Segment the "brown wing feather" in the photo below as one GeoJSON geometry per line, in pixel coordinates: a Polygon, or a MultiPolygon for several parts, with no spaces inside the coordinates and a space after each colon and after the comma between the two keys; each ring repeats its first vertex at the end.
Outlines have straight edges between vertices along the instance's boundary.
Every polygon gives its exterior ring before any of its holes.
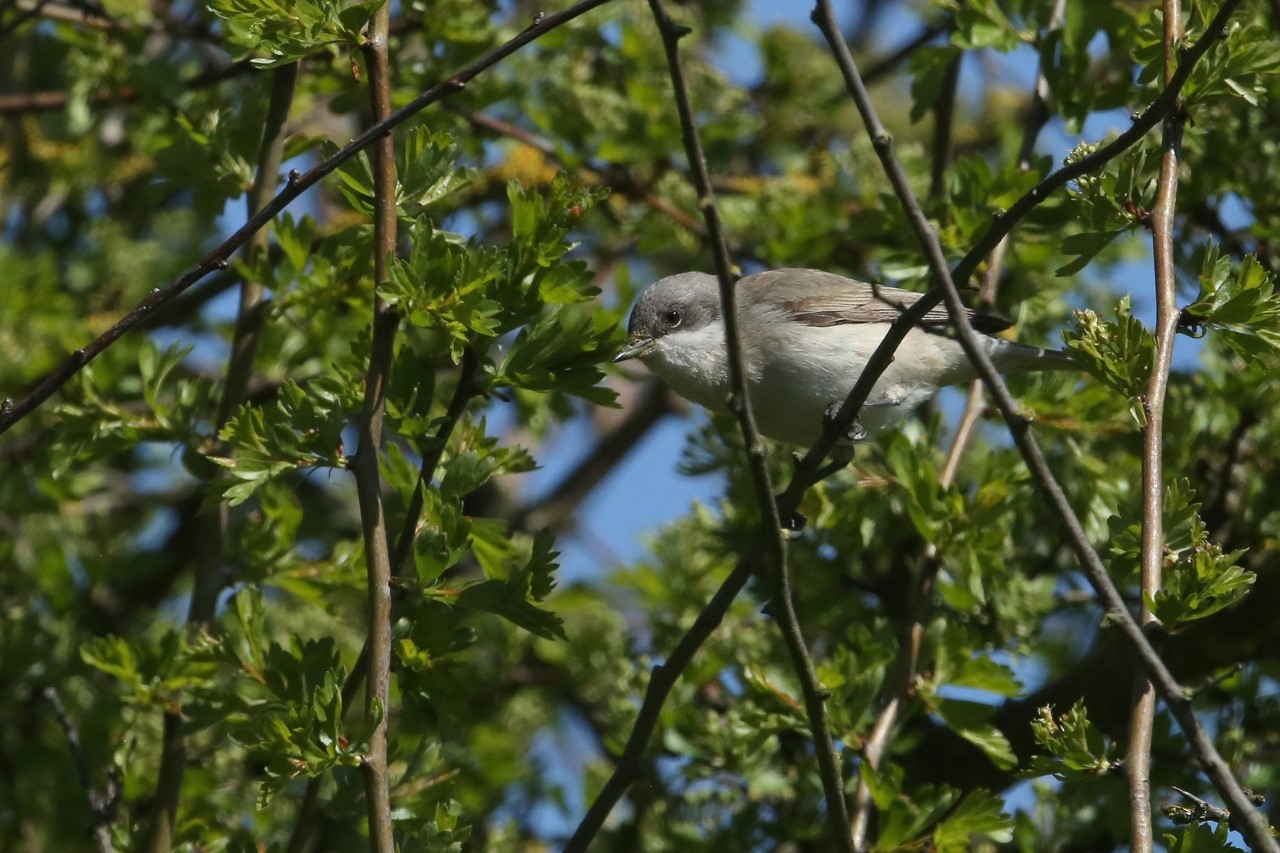
{"type": "MultiPolygon", "coordinates": [[[[755,299],[772,302],[793,316],[796,321],[818,327],[877,322],[891,322],[913,305],[921,297],[920,293],[887,286],[872,285],[822,271],[801,269],[777,269],[742,278],[738,286],[750,292],[755,299]],[[786,298],[781,298],[777,286],[786,282],[786,298]]],[[[1012,324],[1003,318],[970,310],[967,314],[975,328],[982,332],[999,332],[1012,324]]],[[[951,325],[945,306],[938,305],[927,312],[921,320],[921,326],[934,327],[951,325]]]]}

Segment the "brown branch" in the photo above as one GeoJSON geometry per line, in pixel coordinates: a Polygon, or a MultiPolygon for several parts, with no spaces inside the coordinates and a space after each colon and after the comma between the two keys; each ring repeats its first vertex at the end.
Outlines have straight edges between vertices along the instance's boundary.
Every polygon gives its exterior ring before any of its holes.
{"type": "Polygon", "coordinates": [[[402,107],[367,129],[335,154],[305,172],[292,172],[288,183],[266,206],[202,259],[167,286],[156,288],[131,311],[104,333],[73,353],[40,381],[18,401],[5,397],[0,404],[0,435],[33,411],[104,350],[197,281],[216,269],[226,268],[231,255],[302,193],[424,108],[460,91],[474,78],[536,39],[610,0],[581,0],[564,11],[542,17],[517,35],[485,54],[450,77],[431,86],[402,107]]]}
{"type": "MultiPolygon", "coordinates": [[[[425,490],[432,482],[450,438],[465,413],[467,405],[477,394],[475,379],[480,362],[473,349],[467,348],[464,352],[458,381],[439,428],[424,451],[415,489],[391,554],[392,587],[401,579],[419,531],[418,524],[425,499],[425,490]]],[[[306,847],[316,826],[321,776],[309,778],[287,848],[288,853],[301,853],[306,847]]],[[[353,706],[356,696],[368,676],[370,657],[370,645],[367,639],[342,687],[342,706],[344,715],[353,706]]]]}
{"type": "MultiPolygon", "coordinates": [[[[380,465],[386,392],[394,362],[394,340],[401,317],[378,293],[374,287],[372,340],[361,416],[359,446],[350,466],[355,474],[368,581],[367,646],[369,651],[365,709],[367,717],[377,720],[361,764],[365,794],[370,848],[376,853],[394,853],[387,733],[390,704],[391,636],[391,560],[380,473],[380,465]]],[[[371,145],[373,154],[374,284],[387,280],[397,238],[396,177],[394,137],[386,132],[371,145]]],[[[383,4],[371,19],[364,51],[370,87],[373,124],[384,123],[391,113],[391,86],[388,50],[390,4],[383,4]]]]}
{"type": "MultiPolygon", "coordinates": [[[[656,728],[662,708],[669,693],[700,647],[720,623],[733,601],[753,574],[761,570],[760,552],[749,548],[747,554],[743,556],[664,661],[653,669],[639,710],[626,743],[612,773],[564,848],[564,853],[586,853],[613,807],[640,776],[646,750],[656,728]]],[[[779,505],[780,512],[787,513],[786,503],[779,505]]]]}
{"type": "Polygon", "coordinates": [[[936,203],[944,203],[946,199],[946,177],[953,160],[953,137],[955,110],[961,66],[964,54],[960,53],[948,65],[938,98],[934,105],[933,149],[929,199],[936,203]]]}
{"type": "Polygon", "coordinates": [[[825,705],[826,693],[820,686],[795,613],[785,538],[764,448],[755,423],[745,372],[745,360],[735,304],[736,271],[730,258],[678,48],[678,41],[690,31],[674,23],[659,0],[648,0],[664,44],[687,158],[707,230],[720,287],[721,315],[724,319],[730,389],[729,407],[737,419],[747,452],[749,469],[761,515],[761,537],[765,552],[765,564],[773,578],[776,618],[803,696],[827,806],[827,815],[836,849],[852,853],[840,760],[827,721],[825,705]]]}
{"type": "MultiPolygon", "coordinates": [[[[1248,798],[1194,714],[1188,693],[1177,683],[1127,608],[1047,462],[1025,419],[981,344],[952,276],[947,268],[936,236],[929,228],[892,150],[892,143],[875,114],[849,51],[838,31],[828,0],[819,0],[814,17],[831,46],[893,186],[913,225],[923,224],[917,233],[934,278],[940,286],[958,339],[998,406],[1033,478],[1046,501],[1063,526],[1070,545],[1105,608],[1108,621],[1119,629],[1148,673],[1216,789],[1242,819],[1244,835],[1257,850],[1280,851],[1265,821],[1248,798]]],[[[1179,87],[1189,74],[1192,66],[1224,32],[1225,25],[1240,0],[1225,0],[1206,33],[1190,48],[1151,111],[1134,121],[1153,122],[1173,112],[1179,87]],[[1158,104],[1161,113],[1150,116],[1158,104]]],[[[1068,170],[1063,169],[1046,179],[995,221],[975,247],[993,248],[1010,215],[1033,208],[1041,196],[1036,192],[1068,170]]],[[[965,273],[954,278],[965,281],[975,267],[967,265],[969,254],[957,269],[965,273]]],[[[1093,155],[1114,149],[1134,128],[1093,155]]],[[[859,386],[867,380],[868,366],[859,379],[859,386]]],[[[1067,168],[1079,168],[1086,157],[1067,168]]]]}
{"type": "Polygon", "coordinates": [[[864,77],[864,82],[870,85],[893,70],[919,50],[927,45],[939,36],[954,29],[955,24],[954,17],[949,15],[924,26],[916,36],[891,53],[870,63],[864,77]]]}
{"type": "MultiPolygon", "coordinates": [[[[706,233],[702,224],[692,217],[638,182],[626,168],[610,164],[582,163],[579,168],[593,175],[611,187],[642,201],[666,216],[686,230],[705,239],[706,233]]],[[[475,127],[508,137],[532,148],[553,161],[564,164],[555,145],[544,137],[511,123],[483,113],[459,108],[452,111],[475,127]]]]}
{"type": "MultiPolygon", "coordinates": [[[[803,693],[833,835],[837,848],[852,853],[839,759],[826,719],[825,694],[819,685],[794,612],[780,510],[774,496],[765,453],[754,420],[746,381],[734,290],[737,279],[722,228],[678,48],[678,40],[691,31],[674,23],[658,0],[649,1],[665,50],[692,178],[706,224],[719,283],[727,346],[730,387],[729,406],[736,418],[746,447],[750,474],[761,515],[760,545],[765,551],[763,565],[773,577],[777,621],[803,693]]],[[[585,851],[614,805],[638,775],[643,754],[667,693],[700,644],[715,626],[746,580],[753,564],[743,559],[677,647],[667,665],[672,667],[670,679],[659,682],[660,669],[655,671],[625,750],[613,773],[569,841],[565,851],[585,851]]]]}
{"type": "MultiPolygon", "coordinates": [[[[1154,640],[1160,624],[1148,606],[1161,588],[1164,547],[1163,506],[1164,492],[1163,453],[1165,400],[1179,318],[1173,236],[1179,175],[1178,171],[1185,117],[1179,109],[1166,117],[1163,127],[1163,150],[1155,204],[1151,214],[1156,292],[1155,358],[1142,404],[1145,418],[1142,434],[1141,475],[1142,505],[1139,624],[1154,640]]],[[[1135,674],[1125,766],[1129,786],[1131,847],[1137,853],[1151,853],[1155,844],[1150,785],[1151,761],[1157,694],[1149,675],[1140,668],[1135,674]]],[[[1164,80],[1170,81],[1177,61],[1176,51],[1183,38],[1180,0],[1164,0],[1164,80]]]]}

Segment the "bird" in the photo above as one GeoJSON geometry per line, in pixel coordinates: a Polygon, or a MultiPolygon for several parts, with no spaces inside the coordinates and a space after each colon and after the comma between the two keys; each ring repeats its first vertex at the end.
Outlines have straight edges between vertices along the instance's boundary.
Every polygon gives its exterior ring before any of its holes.
{"type": "MultiPolygon", "coordinates": [[[[922,297],[920,293],[858,281],[816,269],[781,268],[742,277],[736,284],[735,298],[746,383],[757,428],[765,437],[794,446],[810,446],[817,440],[835,408],[847,396],[893,321],[922,297]]],[[[630,316],[626,345],[613,361],[640,360],[679,395],[714,412],[727,411],[730,389],[727,349],[717,276],[699,272],[684,272],[657,280],[641,294],[630,316]]],[[[881,434],[944,386],[972,381],[978,375],[955,337],[947,310],[939,306],[928,311],[908,333],[868,397],[850,439],[881,434]]],[[[970,310],[967,314],[992,362],[1003,373],[1082,369],[1069,354],[1021,344],[989,336],[1012,325],[1002,318],[970,310]]]]}

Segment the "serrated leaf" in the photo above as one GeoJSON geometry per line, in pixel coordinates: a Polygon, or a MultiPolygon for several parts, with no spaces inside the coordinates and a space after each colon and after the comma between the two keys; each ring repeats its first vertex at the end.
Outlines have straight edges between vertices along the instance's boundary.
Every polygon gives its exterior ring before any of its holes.
{"type": "Polygon", "coordinates": [[[1012,818],[1002,810],[1002,802],[987,791],[979,790],[966,795],[937,827],[933,834],[933,841],[939,853],[964,853],[975,848],[975,836],[999,843],[1007,843],[1012,840],[1013,828],[1012,818]]]}

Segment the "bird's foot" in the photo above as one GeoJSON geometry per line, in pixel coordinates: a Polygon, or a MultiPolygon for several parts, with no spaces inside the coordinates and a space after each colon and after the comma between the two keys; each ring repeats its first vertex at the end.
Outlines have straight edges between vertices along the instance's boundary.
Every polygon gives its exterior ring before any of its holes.
{"type": "MultiPolygon", "coordinates": [[[[867,436],[866,430],[856,418],[847,428],[838,432],[838,438],[849,441],[856,442],[864,440],[867,436]]],[[[829,405],[824,414],[824,428],[828,431],[839,430],[838,417],[840,404],[834,402],[829,405]]]]}
{"type": "Polygon", "coordinates": [[[905,395],[905,390],[899,385],[894,385],[888,389],[881,395],[877,397],[869,399],[864,403],[864,407],[894,407],[902,405],[905,395]]]}

